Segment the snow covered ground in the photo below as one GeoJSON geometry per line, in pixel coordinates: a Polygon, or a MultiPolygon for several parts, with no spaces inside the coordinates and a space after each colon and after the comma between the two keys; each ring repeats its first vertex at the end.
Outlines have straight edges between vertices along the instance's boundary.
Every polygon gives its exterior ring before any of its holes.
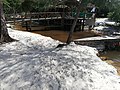
{"type": "Polygon", "coordinates": [[[109,65],[101,60],[96,54],[97,53],[96,49],[89,47],[85,46],[75,45],[76,44],[72,43],[69,45],[62,48],[56,48],[57,45],[61,43],[61,42],[52,39],[48,37],[46,37],[28,32],[13,30],[9,28],[9,32],[10,36],[20,41],[17,41],[1,45],[0,46],[0,90],[120,90],[120,78],[117,74],[116,70],[113,66],[109,65]]]}

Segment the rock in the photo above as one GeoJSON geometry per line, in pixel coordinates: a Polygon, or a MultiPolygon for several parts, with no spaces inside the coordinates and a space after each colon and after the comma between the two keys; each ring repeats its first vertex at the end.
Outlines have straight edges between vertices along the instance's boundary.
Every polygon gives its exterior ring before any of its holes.
{"type": "Polygon", "coordinates": [[[106,57],[99,57],[104,61],[108,60],[108,58],[106,57]]]}

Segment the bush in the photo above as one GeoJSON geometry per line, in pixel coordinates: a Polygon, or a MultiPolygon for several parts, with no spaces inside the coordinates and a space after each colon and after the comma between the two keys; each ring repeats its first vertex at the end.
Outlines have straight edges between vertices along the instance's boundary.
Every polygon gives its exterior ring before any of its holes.
{"type": "Polygon", "coordinates": [[[120,20],[120,6],[117,6],[114,10],[108,13],[108,18],[116,22],[119,22],[120,20]]]}

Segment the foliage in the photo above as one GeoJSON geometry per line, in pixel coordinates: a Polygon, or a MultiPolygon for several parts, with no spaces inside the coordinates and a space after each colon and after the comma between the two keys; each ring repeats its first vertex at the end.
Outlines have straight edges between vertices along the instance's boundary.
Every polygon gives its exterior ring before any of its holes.
{"type": "Polygon", "coordinates": [[[22,11],[27,12],[32,10],[33,9],[34,1],[32,0],[24,0],[21,5],[22,7],[22,11]]]}
{"type": "Polygon", "coordinates": [[[108,18],[117,22],[120,21],[120,0],[118,0],[114,1],[114,3],[112,5],[113,8],[111,10],[108,15],[108,18]]]}
{"type": "Polygon", "coordinates": [[[58,4],[59,0],[3,0],[4,2],[4,9],[5,13],[10,13],[19,12],[17,13],[22,12],[24,11],[25,12],[31,11],[36,12],[42,11],[50,6],[56,6],[54,5],[58,4]]]}
{"type": "MultiPolygon", "coordinates": [[[[37,12],[44,11],[49,8],[51,7],[54,8],[57,6],[62,5],[66,5],[70,8],[74,8],[75,10],[76,6],[80,6],[79,5],[77,2],[76,4],[77,0],[3,0],[4,2],[4,9],[5,13],[20,13],[24,11],[25,12],[31,11],[32,12],[37,12]]],[[[104,16],[106,17],[108,13],[109,12],[110,12],[108,16],[109,17],[112,19],[117,20],[115,19],[119,18],[120,11],[119,9],[120,5],[118,5],[120,1],[120,0],[82,0],[82,7],[84,7],[83,10],[85,10],[85,8],[89,2],[91,2],[95,3],[95,4],[99,9],[99,14],[100,16],[104,16]]]]}
{"type": "Polygon", "coordinates": [[[4,9],[5,13],[11,13],[20,12],[21,10],[21,6],[22,0],[3,0],[4,5],[4,9]]]}
{"type": "Polygon", "coordinates": [[[120,21],[120,8],[119,10],[120,6],[117,6],[119,7],[113,10],[114,11],[109,12],[108,17],[108,18],[117,22],[120,21]]]}

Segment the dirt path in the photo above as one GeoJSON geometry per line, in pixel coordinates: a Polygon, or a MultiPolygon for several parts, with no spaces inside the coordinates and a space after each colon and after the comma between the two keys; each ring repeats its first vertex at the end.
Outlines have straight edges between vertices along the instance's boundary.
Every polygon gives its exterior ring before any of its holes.
{"type": "MultiPolygon", "coordinates": [[[[52,30],[48,31],[32,31],[35,33],[39,34],[50,37],[56,40],[63,41],[61,42],[66,42],[69,34],[69,32],[65,31],[60,30],[62,31],[55,30],[52,30]]],[[[78,31],[80,32],[74,32],[73,34],[73,38],[71,39],[75,40],[73,39],[78,39],[87,37],[96,36],[96,34],[90,31],[86,31],[82,32],[78,31]]]]}
{"type": "MultiPolygon", "coordinates": [[[[69,32],[68,31],[58,30],[43,30],[43,28],[45,27],[37,27],[39,28],[33,27],[32,29],[32,33],[35,33],[40,34],[44,36],[50,37],[56,40],[58,40],[62,42],[66,42],[68,37],[69,32]],[[41,28],[42,30],[40,30],[41,28]]],[[[71,39],[75,40],[73,39],[78,39],[88,37],[99,36],[97,34],[91,31],[86,30],[86,31],[83,32],[79,31],[73,33],[73,38],[71,39]]],[[[14,27],[18,30],[22,30],[25,31],[27,30],[19,25],[17,25],[14,27]]]]}

